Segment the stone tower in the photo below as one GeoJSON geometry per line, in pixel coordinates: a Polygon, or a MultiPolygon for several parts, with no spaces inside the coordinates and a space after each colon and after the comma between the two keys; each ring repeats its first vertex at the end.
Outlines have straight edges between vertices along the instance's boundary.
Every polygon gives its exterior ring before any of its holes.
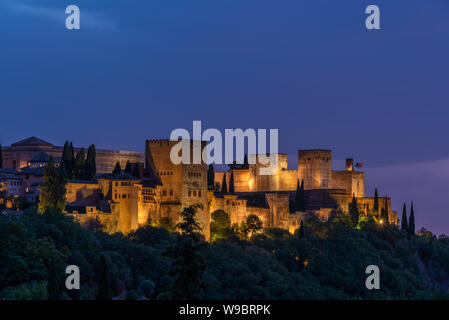
{"type": "MultiPolygon", "coordinates": [[[[179,220],[179,213],[186,207],[196,204],[201,204],[204,208],[198,211],[198,220],[202,228],[206,239],[209,239],[210,233],[210,216],[207,198],[207,164],[203,162],[200,164],[173,164],[170,158],[170,152],[173,146],[177,145],[181,141],[159,140],[146,140],[146,166],[151,166],[152,170],[160,180],[162,184],[159,191],[161,200],[160,207],[160,217],[170,217],[176,224],[179,220]]],[[[206,142],[202,142],[202,149],[206,146],[206,142]]],[[[190,142],[191,148],[189,149],[193,151],[192,142],[190,142]]]]}
{"type": "Polygon", "coordinates": [[[331,150],[324,150],[318,149],[316,150],[298,150],[298,177],[299,181],[304,180],[304,189],[326,189],[330,188],[332,172],[332,154],[331,150]]]}

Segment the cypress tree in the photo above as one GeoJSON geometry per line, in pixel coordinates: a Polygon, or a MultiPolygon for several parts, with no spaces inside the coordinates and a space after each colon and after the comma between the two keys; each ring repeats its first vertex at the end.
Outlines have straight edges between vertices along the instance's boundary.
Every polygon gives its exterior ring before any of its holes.
{"type": "Polygon", "coordinates": [[[209,188],[213,188],[215,184],[214,177],[214,168],[212,164],[210,164],[208,168],[207,175],[207,180],[208,186],[209,188]]]}
{"type": "Polygon", "coordinates": [[[415,234],[415,221],[414,210],[413,201],[411,204],[410,214],[408,226],[409,233],[408,231],[409,236],[414,236],[415,234]]]}
{"type": "Polygon", "coordinates": [[[229,193],[233,193],[235,192],[234,183],[234,175],[232,170],[231,173],[231,174],[229,186],[229,193]]]}
{"type": "Polygon", "coordinates": [[[94,144],[90,145],[88,149],[85,167],[86,175],[86,179],[90,180],[94,178],[96,175],[96,152],[94,144]]]}
{"type": "Polygon", "coordinates": [[[404,232],[408,233],[408,227],[407,216],[406,209],[406,205],[404,202],[403,207],[401,223],[401,231],[406,231],[404,232]]]}
{"type": "Polygon", "coordinates": [[[52,156],[50,156],[49,161],[47,165],[44,170],[44,176],[42,185],[39,187],[40,193],[40,198],[38,209],[39,213],[44,213],[47,208],[55,210],[63,211],[65,207],[66,181],[67,183],[66,177],[62,169],[56,167],[52,156]]]}
{"type": "Polygon", "coordinates": [[[75,158],[74,175],[74,179],[80,180],[84,180],[87,179],[85,153],[84,148],[81,148],[81,149],[77,154],[75,158]]]}
{"type": "Polygon", "coordinates": [[[357,228],[359,220],[359,212],[358,208],[357,201],[354,194],[353,193],[353,198],[351,203],[349,212],[352,224],[354,228],[357,228]]]}
{"type": "Polygon", "coordinates": [[[130,160],[128,160],[125,167],[125,173],[130,174],[132,173],[132,167],[130,162],[128,161],[130,160]]]}
{"type": "Polygon", "coordinates": [[[379,205],[378,192],[377,188],[375,188],[374,199],[374,204],[373,209],[374,213],[378,214],[379,212],[379,205]]]}
{"type": "Polygon", "coordinates": [[[141,164],[137,163],[134,168],[132,175],[135,177],[139,179],[141,178],[140,165],[141,164]]]}
{"type": "Polygon", "coordinates": [[[305,211],[304,188],[304,182],[302,179],[301,184],[300,186],[299,182],[299,178],[297,181],[297,188],[295,196],[295,211],[305,211]]]}
{"type": "Polygon", "coordinates": [[[104,253],[101,257],[100,262],[100,270],[99,275],[98,292],[97,299],[100,300],[110,300],[111,298],[110,282],[109,275],[109,270],[107,262],[104,253]]]}
{"type": "Polygon", "coordinates": [[[226,174],[225,172],[223,176],[222,185],[221,192],[223,193],[227,193],[227,185],[226,178],[226,174]]]}
{"type": "Polygon", "coordinates": [[[385,206],[383,210],[382,209],[382,213],[381,217],[387,225],[388,223],[389,225],[389,215],[388,200],[388,196],[386,196],[385,199],[385,206]]]}
{"type": "Polygon", "coordinates": [[[74,150],[72,142],[70,142],[69,145],[67,156],[67,166],[68,179],[73,179],[74,175],[75,161],[74,150]]]}
{"type": "Polygon", "coordinates": [[[305,232],[303,220],[301,220],[300,225],[299,234],[299,238],[301,239],[305,238],[305,232]]]}
{"type": "Polygon", "coordinates": [[[69,180],[73,179],[74,164],[73,151],[73,145],[67,141],[66,141],[64,145],[61,160],[60,167],[62,167],[63,168],[67,178],[69,180]]]}
{"type": "Polygon", "coordinates": [[[244,160],[243,169],[247,169],[249,168],[249,164],[247,155],[245,153],[244,160]]]}
{"type": "Polygon", "coordinates": [[[69,144],[68,146],[68,141],[66,141],[63,147],[62,155],[61,157],[60,166],[64,171],[67,177],[68,177],[67,166],[66,161],[68,152],[69,144]]]}
{"type": "Polygon", "coordinates": [[[305,209],[305,194],[304,185],[304,181],[302,178],[301,183],[301,195],[302,207],[301,207],[304,212],[305,209]]]}
{"type": "Polygon", "coordinates": [[[114,169],[112,173],[115,174],[120,174],[121,172],[121,168],[120,163],[121,162],[117,161],[114,169]]]}

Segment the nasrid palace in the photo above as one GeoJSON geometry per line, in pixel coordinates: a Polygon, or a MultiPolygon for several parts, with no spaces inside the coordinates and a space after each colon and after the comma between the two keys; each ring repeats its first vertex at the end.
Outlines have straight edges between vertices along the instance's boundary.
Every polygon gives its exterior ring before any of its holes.
{"type": "MultiPolygon", "coordinates": [[[[227,172],[214,172],[215,187],[208,187],[208,168],[206,163],[174,165],[170,159],[170,150],[179,141],[159,140],[146,140],[145,145],[145,153],[113,150],[96,150],[97,175],[94,180],[84,181],[70,181],[67,185],[66,204],[66,213],[73,216],[80,224],[97,217],[109,232],[128,232],[151,221],[157,221],[162,218],[170,218],[176,224],[183,208],[199,203],[203,206],[198,213],[199,222],[202,226],[205,237],[209,238],[211,213],[219,209],[224,210],[229,216],[232,223],[241,223],[251,214],[259,216],[264,228],[279,228],[294,232],[299,226],[301,220],[311,216],[326,220],[335,211],[347,212],[354,195],[356,197],[359,211],[366,214],[366,209],[374,207],[374,197],[365,197],[364,186],[364,172],[358,171],[351,158],[346,160],[346,169],[339,171],[332,170],[332,150],[298,150],[297,170],[287,170],[287,154],[278,154],[277,168],[272,175],[259,175],[261,167],[258,163],[231,167],[227,172]],[[127,173],[112,174],[115,164],[119,161],[123,169],[128,161],[141,169],[141,178],[137,178],[127,173]],[[297,186],[303,180],[305,211],[293,211],[291,204],[295,197],[297,186]],[[225,180],[228,186],[233,185],[233,192],[224,192],[221,188],[225,180]]],[[[39,196],[39,186],[42,182],[45,167],[51,155],[57,164],[60,159],[63,148],[35,137],[31,137],[2,148],[3,160],[3,169],[0,169],[0,189],[15,197],[22,197],[29,203],[37,203],[39,196]]],[[[391,210],[390,198],[381,197],[377,200],[379,208],[388,208],[389,223],[397,224],[397,213],[391,210]]],[[[78,153],[80,147],[73,150],[78,153]]]]}

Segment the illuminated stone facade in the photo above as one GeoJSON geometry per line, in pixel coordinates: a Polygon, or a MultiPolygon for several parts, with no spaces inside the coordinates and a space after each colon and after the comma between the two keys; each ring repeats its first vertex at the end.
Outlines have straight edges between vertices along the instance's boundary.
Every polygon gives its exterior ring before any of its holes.
{"type": "MultiPolygon", "coordinates": [[[[35,137],[31,137],[2,148],[3,154],[3,164],[4,168],[9,168],[17,170],[30,166],[32,158],[40,154],[44,153],[58,161],[62,155],[63,147],[54,145],[41,139],[35,137]]],[[[143,153],[127,151],[96,149],[96,157],[97,173],[108,173],[112,172],[117,161],[120,161],[123,170],[127,161],[134,163],[143,163],[144,156],[143,153]]],[[[75,154],[81,149],[77,146],[74,150],[75,154]]]]}

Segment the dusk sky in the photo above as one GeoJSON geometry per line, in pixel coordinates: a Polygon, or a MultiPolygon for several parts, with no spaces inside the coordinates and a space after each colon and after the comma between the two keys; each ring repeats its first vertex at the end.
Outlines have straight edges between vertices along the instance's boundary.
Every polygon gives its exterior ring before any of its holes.
{"type": "Polygon", "coordinates": [[[202,120],[204,128],[275,128],[279,129],[280,151],[290,154],[290,167],[295,168],[296,149],[325,148],[333,149],[334,168],[342,170],[347,156],[365,164],[367,195],[372,195],[376,186],[381,195],[390,195],[400,218],[402,202],[414,201],[418,229],[424,226],[436,234],[449,233],[448,197],[449,193],[449,61],[449,0],[356,1],[352,0],[173,0],[169,1],[137,0],[1,0],[0,5],[0,103],[1,111],[0,144],[7,145],[33,135],[58,145],[69,139],[77,146],[87,146],[92,143],[101,148],[144,151],[144,139],[168,138],[174,128],[185,128],[191,131],[193,120],[202,120]],[[379,5],[381,12],[381,30],[369,31],[365,28],[365,8],[371,4],[379,5]],[[79,5],[81,12],[81,29],[68,31],[65,26],[65,7],[72,4],[79,5]]]}

